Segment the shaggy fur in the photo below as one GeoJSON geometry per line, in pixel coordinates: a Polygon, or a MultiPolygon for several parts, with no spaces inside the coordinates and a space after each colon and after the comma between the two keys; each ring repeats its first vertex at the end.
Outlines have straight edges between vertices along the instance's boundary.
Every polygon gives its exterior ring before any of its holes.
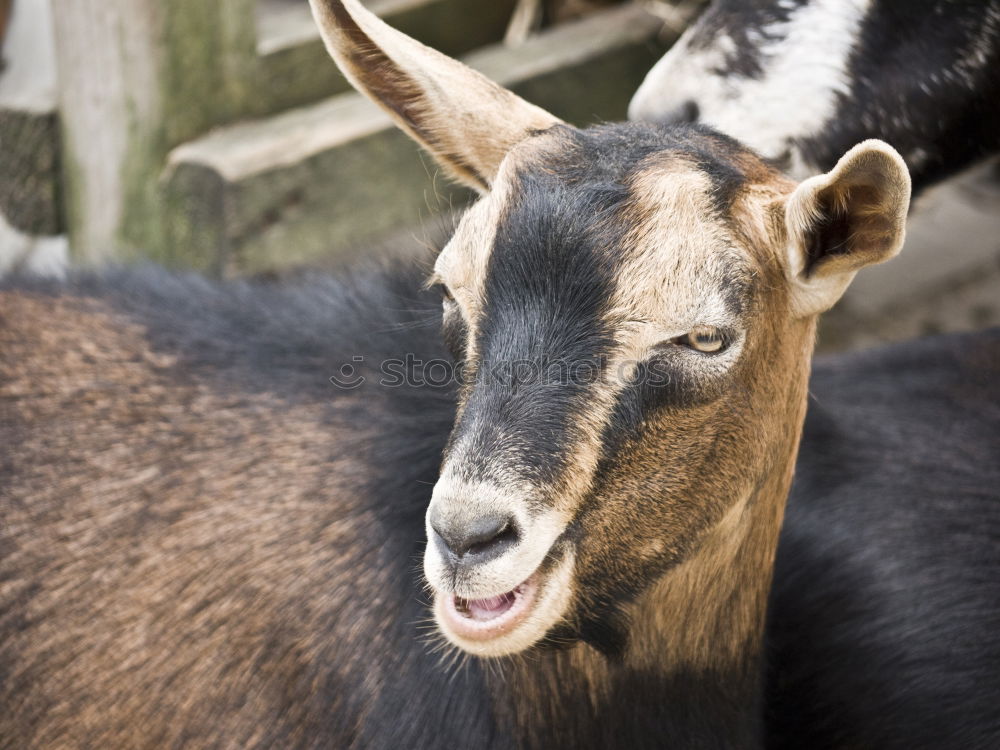
{"type": "MultiPolygon", "coordinates": [[[[726,675],[629,672],[584,644],[492,663],[435,654],[419,574],[424,512],[454,412],[455,394],[447,389],[378,387],[376,371],[357,391],[336,390],[328,381],[351,351],[377,358],[412,352],[426,359],[444,356],[439,340],[440,309],[413,269],[360,274],[348,280],[309,278],[287,284],[223,283],[149,269],[78,278],[65,286],[6,281],[0,293],[0,431],[4,447],[0,495],[0,747],[94,747],[654,747],[713,735],[731,719],[711,687],[726,675]],[[568,676],[599,673],[592,684],[568,676]]],[[[1000,331],[930,340],[820,363],[812,380],[811,409],[779,555],[769,629],[768,732],[776,747],[993,747],[1000,737],[993,708],[1000,697],[1000,644],[995,631],[1000,596],[998,436],[1000,413],[1000,331]]]]}

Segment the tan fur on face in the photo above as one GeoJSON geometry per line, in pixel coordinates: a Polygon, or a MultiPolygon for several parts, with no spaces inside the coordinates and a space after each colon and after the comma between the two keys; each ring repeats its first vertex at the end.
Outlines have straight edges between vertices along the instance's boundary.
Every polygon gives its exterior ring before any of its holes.
{"type": "Polygon", "coordinates": [[[751,271],[742,251],[738,249],[725,224],[716,217],[710,195],[712,187],[710,177],[680,155],[666,155],[641,171],[633,179],[631,191],[634,196],[633,227],[623,248],[615,248],[623,257],[609,316],[621,332],[624,355],[639,359],[647,356],[649,347],[686,333],[701,324],[724,326],[736,323],[722,296],[730,279],[750,280],[751,271]]]}
{"type": "MultiPolygon", "coordinates": [[[[735,198],[725,222],[705,220],[712,214],[709,178],[677,160],[639,174],[644,221],[637,223],[636,237],[665,238],[681,235],[670,241],[631,243],[638,272],[622,280],[621,308],[637,307],[658,296],[646,309],[663,319],[724,323],[731,313],[718,299],[716,305],[704,304],[728,278],[754,283],[757,293],[743,321],[730,320],[747,328],[739,356],[745,382],[743,417],[756,426],[728,448],[728,469],[710,462],[686,479],[689,466],[664,467],[660,462],[670,454],[671,434],[700,431],[695,410],[660,419],[661,429],[650,426],[649,441],[619,468],[623,486],[661,483],[656,474],[680,473],[680,486],[696,488],[705,473],[718,473],[717,481],[699,484],[715,490],[685,493],[674,499],[675,512],[702,515],[709,525],[684,532],[675,524],[677,536],[657,535],[632,542],[645,553],[677,554],[677,544],[692,544],[682,563],[665,574],[628,608],[629,633],[628,662],[646,670],[669,663],[670,669],[721,668],[739,663],[758,649],[776,543],[792,472],[802,417],[813,331],[812,321],[790,321],[784,283],[784,201],[795,185],[747,155],[743,173],[754,177],[735,198]],[[669,276],[659,270],[664,264],[675,273],[669,276]],[[657,296],[657,285],[670,291],[657,296]]],[[[609,527],[594,536],[608,540],[625,531],[609,527]]],[[[734,418],[723,411],[714,420],[734,418]]]]}
{"type": "MultiPolygon", "coordinates": [[[[617,335],[618,347],[609,363],[607,379],[592,389],[590,407],[580,420],[574,465],[566,472],[569,495],[577,503],[590,489],[593,474],[598,462],[602,434],[608,425],[615,402],[626,387],[634,364],[647,358],[652,348],[704,324],[721,327],[738,323],[722,298],[726,283],[734,277],[749,284],[753,269],[726,224],[718,219],[711,203],[711,179],[682,155],[660,154],[632,177],[630,188],[632,204],[625,218],[633,227],[620,247],[607,248],[618,264],[617,281],[606,318],[617,335]]],[[[715,370],[728,368],[739,356],[741,341],[737,341],[722,355],[708,361],[715,370]]]]}

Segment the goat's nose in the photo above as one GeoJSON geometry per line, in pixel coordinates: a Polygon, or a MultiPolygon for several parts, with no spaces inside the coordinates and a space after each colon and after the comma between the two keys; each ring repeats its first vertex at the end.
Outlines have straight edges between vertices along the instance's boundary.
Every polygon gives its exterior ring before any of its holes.
{"type": "Polygon", "coordinates": [[[472,519],[452,520],[432,508],[430,518],[430,525],[437,544],[445,556],[463,564],[472,565],[486,562],[499,556],[516,543],[519,536],[514,518],[495,515],[488,515],[472,519]]]}
{"type": "Polygon", "coordinates": [[[700,115],[700,110],[696,102],[692,100],[688,100],[666,111],[655,119],[662,124],[691,124],[697,122],[700,115]]]}

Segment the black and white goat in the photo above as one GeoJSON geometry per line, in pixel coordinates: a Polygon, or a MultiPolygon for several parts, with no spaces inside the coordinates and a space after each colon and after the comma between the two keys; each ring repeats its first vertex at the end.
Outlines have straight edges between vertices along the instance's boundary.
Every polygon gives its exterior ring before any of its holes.
{"type": "Polygon", "coordinates": [[[715,0],[649,74],[630,104],[629,118],[653,122],[703,122],[743,141],[799,178],[832,166],[846,148],[866,138],[881,138],[899,150],[911,170],[915,192],[1000,151],[1000,0],[763,0],[715,0]]]}

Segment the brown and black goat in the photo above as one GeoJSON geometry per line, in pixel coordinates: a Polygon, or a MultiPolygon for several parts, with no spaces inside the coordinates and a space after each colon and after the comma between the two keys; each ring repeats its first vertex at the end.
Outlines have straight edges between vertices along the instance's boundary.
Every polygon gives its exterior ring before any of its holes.
{"type": "MultiPolygon", "coordinates": [[[[386,26],[355,2],[312,2],[326,45],[355,85],[373,97],[451,173],[482,193],[435,262],[429,286],[411,269],[282,283],[216,282],[149,269],[79,275],[63,285],[12,279],[0,288],[0,706],[2,747],[289,747],[293,748],[758,747],[790,725],[770,723],[771,705],[808,716],[784,694],[765,698],[765,660],[795,670],[810,644],[779,621],[766,658],[765,619],[779,534],[802,428],[816,316],[834,303],[859,267],[890,258],[901,246],[909,179],[896,153],[876,141],[855,146],[832,171],[795,186],[734,141],[704,128],[613,125],[580,131],[386,26]],[[473,655],[450,669],[434,651],[436,641],[446,655],[473,655]],[[432,374],[449,354],[456,365],[451,380],[432,374]]],[[[837,511],[803,504],[793,538],[804,551],[775,589],[815,610],[841,583],[821,579],[838,561],[809,557],[811,521],[837,511]],[[820,571],[814,580],[785,585],[805,569],[820,571]]],[[[946,357],[948,370],[996,372],[996,336],[946,357]]],[[[865,531],[891,531],[895,510],[890,506],[865,531]]],[[[864,385],[885,359],[852,370],[864,385]]],[[[861,391],[842,400],[900,403],[861,391]]],[[[979,422],[997,419],[976,393],[979,422]]],[[[839,625],[856,610],[823,613],[839,625]]],[[[929,372],[939,355],[920,360],[929,372]]]]}

